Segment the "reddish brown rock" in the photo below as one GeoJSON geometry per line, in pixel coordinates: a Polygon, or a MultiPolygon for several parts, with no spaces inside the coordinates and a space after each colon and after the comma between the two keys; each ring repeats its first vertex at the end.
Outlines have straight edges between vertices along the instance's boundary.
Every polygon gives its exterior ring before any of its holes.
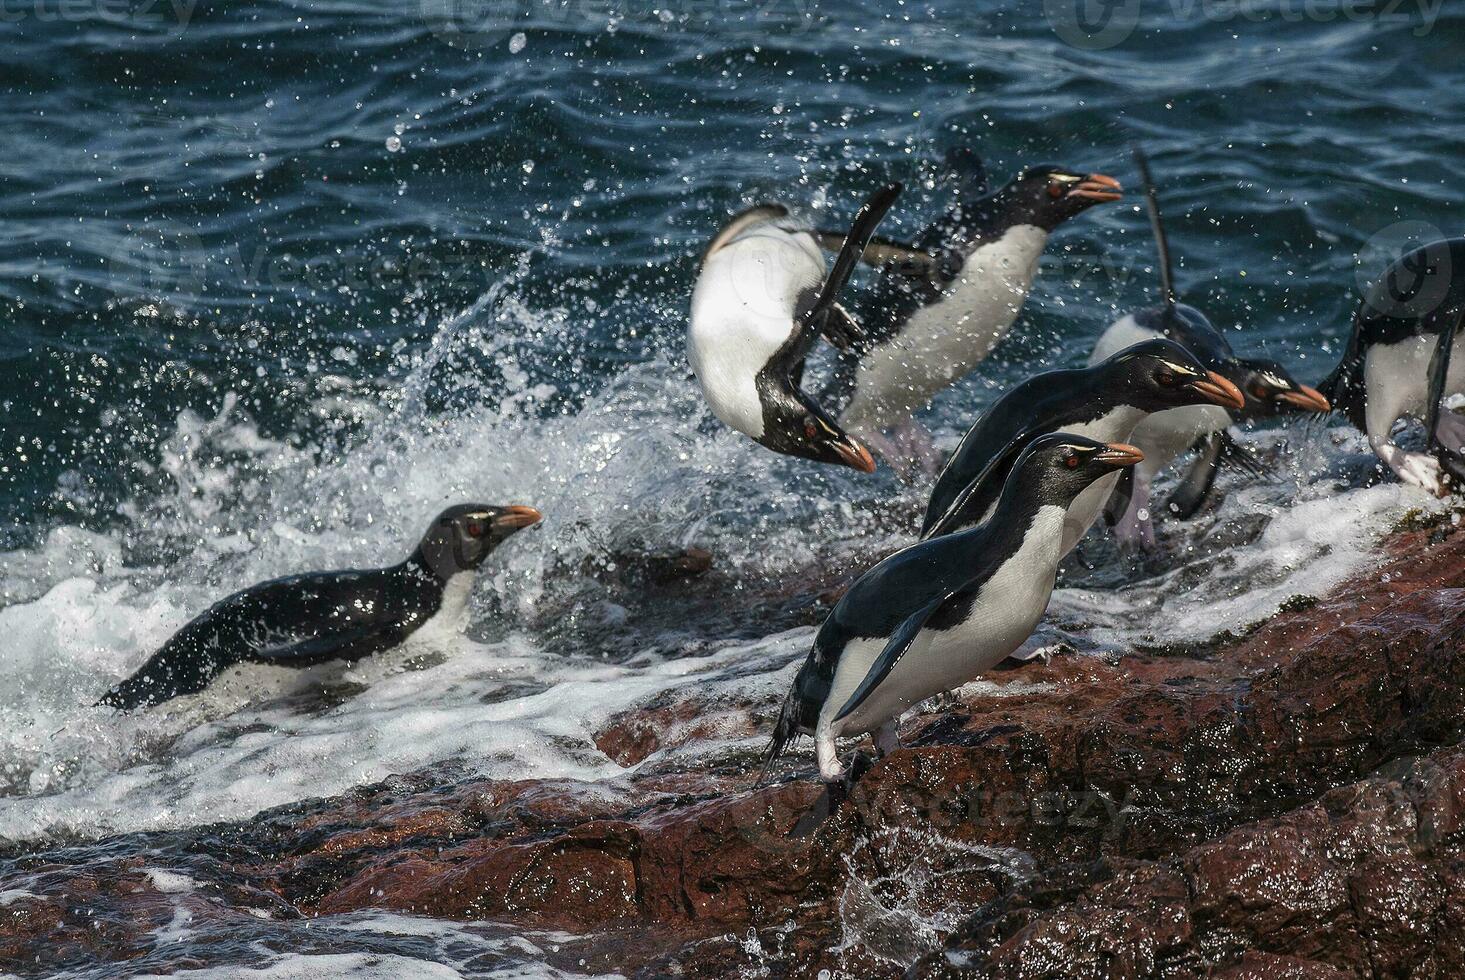
{"type": "MultiPolygon", "coordinates": [[[[233,931],[242,907],[268,911],[250,927],[274,935],[294,916],[330,917],[368,907],[567,931],[587,937],[564,950],[571,967],[697,977],[755,974],[814,978],[822,968],[863,976],[975,977],[1206,977],[1465,976],[1465,606],[1465,535],[1446,528],[1399,534],[1391,563],[1315,604],[1302,603],[1230,645],[1102,659],[1073,656],[1002,676],[1046,686],[1021,698],[967,695],[956,706],[909,720],[905,747],[877,765],[846,796],[813,783],[807,759],[783,769],[783,783],[751,791],[751,761],[689,764],[674,750],[709,737],[754,732],[775,706],[666,695],[611,720],[596,738],[601,750],[636,773],[607,784],[472,779],[447,767],[407,775],[333,799],[286,807],[239,826],[135,838],[118,852],[158,851],[199,882],[197,921],[233,931]]],[[[0,869],[0,889],[23,888],[40,896],[0,908],[0,961],[35,972],[85,961],[150,956],[149,965],[178,968],[143,937],[168,924],[183,898],[156,895],[133,865],[95,849],[10,858],[0,869]]]]}

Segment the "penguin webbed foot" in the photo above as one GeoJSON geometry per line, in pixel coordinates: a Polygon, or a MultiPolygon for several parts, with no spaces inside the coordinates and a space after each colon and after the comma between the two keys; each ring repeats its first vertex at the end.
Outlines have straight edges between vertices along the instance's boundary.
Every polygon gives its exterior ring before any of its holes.
{"type": "Polygon", "coordinates": [[[1401,481],[1421,488],[1437,497],[1447,496],[1449,492],[1446,486],[1447,470],[1439,455],[1432,455],[1421,453],[1399,451],[1384,460],[1401,481]]]}
{"type": "Polygon", "coordinates": [[[1438,446],[1433,456],[1441,470],[1441,485],[1438,495],[1442,497],[1453,494],[1460,495],[1465,487],[1465,455],[1442,446],[1438,446]]]}

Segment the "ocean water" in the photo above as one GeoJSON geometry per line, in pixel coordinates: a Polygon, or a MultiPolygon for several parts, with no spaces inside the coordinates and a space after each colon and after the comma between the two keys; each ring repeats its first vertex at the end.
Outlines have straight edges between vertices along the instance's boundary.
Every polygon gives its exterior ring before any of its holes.
{"type": "MultiPolygon", "coordinates": [[[[614,786],[629,773],[596,749],[592,735],[611,715],[670,688],[780,692],[808,646],[820,592],[912,538],[928,487],[780,458],[717,426],[692,382],[681,344],[697,253],[729,212],[771,196],[836,225],[879,183],[900,178],[908,188],[883,231],[912,235],[945,206],[936,168],[949,146],[974,147],[997,179],[1042,161],[1111,173],[1135,187],[1128,146],[1143,143],[1160,179],[1181,291],[1247,350],[1268,353],[1314,383],[1336,362],[1360,288],[1411,240],[1461,230],[1465,105],[1458,97],[1465,17],[1421,2],[1368,13],[1293,2],[1122,4],[1111,26],[1085,35],[1062,2],[832,4],[824,0],[239,3],[177,3],[24,8],[0,54],[0,107],[10,139],[0,182],[0,370],[0,671],[0,836],[25,848],[226,820],[444,761],[498,777],[572,777],[614,786]],[[121,720],[89,705],[187,620],[223,594],[276,574],[399,561],[440,507],[466,499],[536,505],[547,520],[504,546],[479,577],[468,636],[305,675],[250,668],[199,697],[121,720]],[[711,552],[713,568],[699,580],[663,583],[637,562],[690,548],[711,552]]],[[[1165,555],[1136,561],[1097,535],[1065,574],[1037,643],[1098,655],[1126,646],[1198,642],[1263,619],[1291,596],[1317,594],[1376,561],[1378,538],[1410,510],[1443,506],[1377,476],[1361,436],[1343,426],[1293,423],[1255,429],[1244,437],[1276,464],[1264,481],[1226,477],[1221,507],[1164,531],[1165,555]]],[[[1059,231],[1014,332],[972,376],[943,394],[923,419],[947,448],[1003,388],[1039,369],[1080,364],[1105,324],[1155,296],[1154,249],[1133,200],[1096,208],[1059,231]]],[[[346,939],[306,964],[256,951],[198,976],[553,975],[532,941],[475,926],[486,955],[454,959],[465,943],[399,937],[461,927],[368,917],[330,926],[346,939]]],[[[746,752],[757,740],[727,739],[677,752],[746,752]]]]}

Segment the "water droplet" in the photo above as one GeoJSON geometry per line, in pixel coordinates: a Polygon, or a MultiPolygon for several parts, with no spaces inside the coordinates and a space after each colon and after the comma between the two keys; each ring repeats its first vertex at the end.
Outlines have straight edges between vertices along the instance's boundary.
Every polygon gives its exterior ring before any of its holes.
{"type": "Polygon", "coordinates": [[[527,159],[522,162],[522,167],[525,173],[529,174],[533,172],[535,165],[534,161],[531,159],[527,159]]]}
{"type": "Polygon", "coordinates": [[[390,152],[398,152],[402,146],[402,141],[398,136],[394,135],[387,138],[385,142],[386,149],[390,152]]]}
{"type": "Polygon", "coordinates": [[[508,47],[511,54],[517,54],[524,50],[527,44],[527,38],[525,32],[517,32],[510,38],[508,47]]]}

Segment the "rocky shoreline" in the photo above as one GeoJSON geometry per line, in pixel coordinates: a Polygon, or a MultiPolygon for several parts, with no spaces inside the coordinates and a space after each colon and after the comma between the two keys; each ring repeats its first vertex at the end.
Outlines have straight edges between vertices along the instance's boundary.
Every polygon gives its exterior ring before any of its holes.
{"type": "Polygon", "coordinates": [[[370,909],[509,924],[536,938],[548,961],[567,970],[649,976],[912,976],[920,978],[1465,976],[1465,532],[1449,522],[1395,532],[1380,566],[1316,602],[1298,602],[1246,636],[1194,650],[1061,657],[1000,675],[1022,695],[963,692],[955,705],[907,719],[904,748],[874,766],[846,797],[817,785],[806,752],[770,786],[751,790],[752,758],[720,756],[703,763],[648,758],[665,747],[766,730],[777,705],[756,700],[707,708],[690,688],[617,717],[597,735],[597,746],[636,773],[614,784],[485,780],[443,766],[336,797],[284,807],[240,824],[144,835],[8,857],[0,865],[0,968],[28,977],[112,961],[160,972],[198,966],[209,939],[298,937],[301,924],[370,909]],[[156,939],[182,911],[195,935],[183,956],[156,939]]]}

